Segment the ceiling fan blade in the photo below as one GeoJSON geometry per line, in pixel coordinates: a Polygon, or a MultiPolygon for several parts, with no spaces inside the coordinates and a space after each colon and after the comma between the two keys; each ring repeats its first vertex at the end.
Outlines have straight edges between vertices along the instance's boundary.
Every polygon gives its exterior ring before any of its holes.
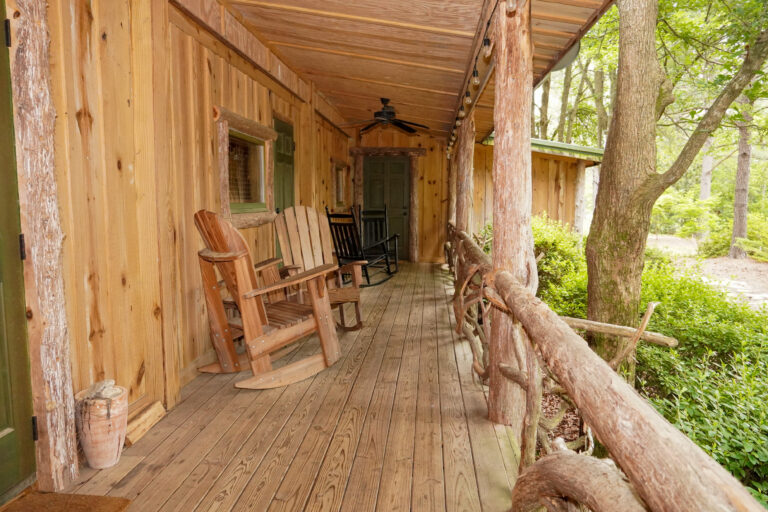
{"type": "Polygon", "coordinates": [[[362,134],[368,131],[381,123],[382,122],[377,120],[360,129],[360,134],[362,134]]]}
{"type": "Polygon", "coordinates": [[[409,121],[403,120],[398,120],[401,122],[409,125],[418,127],[426,129],[429,129],[429,127],[425,125],[409,121]]]}
{"type": "Polygon", "coordinates": [[[416,132],[416,130],[399,120],[396,119],[392,121],[392,125],[396,127],[409,134],[417,133],[416,132]]]}

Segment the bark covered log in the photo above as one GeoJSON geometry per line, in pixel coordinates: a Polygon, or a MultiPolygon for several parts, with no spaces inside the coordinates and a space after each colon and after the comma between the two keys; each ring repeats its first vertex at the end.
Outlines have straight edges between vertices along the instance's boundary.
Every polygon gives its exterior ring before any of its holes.
{"type": "MultiPolygon", "coordinates": [[[[493,55],[495,70],[495,90],[494,121],[495,133],[493,167],[493,200],[494,238],[492,260],[494,268],[510,270],[517,280],[535,291],[538,282],[531,227],[532,184],[531,177],[530,113],[532,102],[532,50],[530,28],[530,13],[527,5],[511,16],[503,12],[497,13],[494,28],[495,51],[493,55]]],[[[517,437],[518,446],[522,445],[521,435],[523,426],[520,411],[525,410],[525,391],[501,374],[498,364],[507,364],[520,371],[526,369],[526,362],[516,357],[515,346],[519,349],[529,343],[520,324],[502,312],[494,310],[491,327],[489,376],[490,380],[489,403],[489,418],[495,422],[509,425],[517,437]]],[[[535,445],[535,437],[529,444],[535,445]]]]}
{"type": "Polygon", "coordinates": [[[512,497],[512,510],[516,512],[527,512],[536,510],[546,500],[562,500],[566,498],[573,502],[585,505],[595,512],[642,512],[646,510],[630,484],[610,461],[589,456],[577,454],[571,451],[562,450],[540,458],[536,463],[521,474],[513,490],[512,497]]]}
{"type": "Polygon", "coordinates": [[[725,511],[759,511],[764,510],[737,480],[687,437],[668,422],[642,397],[589,348],[586,342],[527,288],[519,285],[512,273],[498,272],[494,280],[494,287],[514,316],[521,321],[530,337],[539,349],[548,368],[567,392],[599,439],[604,444],[651,510],[675,512],[710,510],[725,511]]]}
{"type": "Polygon", "coordinates": [[[458,131],[458,150],[456,166],[457,174],[456,209],[456,227],[458,231],[466,232],[471,234],[473,201],[473,166],[475,134],[474,110],[464,120],[458,131]]]}
{"type": "Polygon", "coordinates": [[[14,17],[11,57],[14,116],[21,225],[26,240],[28,259],[25,263],[25,291],[29,322],[28,326],[34,409],[38,419],[39,437],[36,448],[38,486],[41,490],[54,491],[63,489],[79,475],[74,414],[74,407],[62,264],[63,233],[60,219],[54,157],[54,124],[56,116],[50,90],[51,70],[49,60],[49,41],[47,19],[47,2],[39,0],[17,0],[8,4],[19,15],[14,17]]]}

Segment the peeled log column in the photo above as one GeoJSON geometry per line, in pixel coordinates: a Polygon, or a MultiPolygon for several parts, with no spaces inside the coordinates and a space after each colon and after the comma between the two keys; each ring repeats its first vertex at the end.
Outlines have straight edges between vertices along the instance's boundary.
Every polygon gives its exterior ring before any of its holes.
{"type": "MultiPolygon", "coordinates": [[[[530,14],[528,6],[524,5],[511,15],[501,8],[497,13],[495,23],[495,48],[493,56],[495,67],[495,89],[494,122],[495,131],[493,169],[493,244],[492,261],[494,268],[508,270],[519,283],[535,292],[538,282],[530,222],[532,197],[530,127],[532,96],[532,54],[530,34],[530,14]]],[[[515,346],[522,355],[529,342],[519,322],[498,310],[494,310],[491,324],[489,418],[494,422],[510,425],[520,444],[525,406],[525,391],[501,374],[498,364],[505,364],[519,370],[525,370],[525,361],[517,361],[515,346]]]]}
{"type": "Polygon", "coordinates": [[[409,173],[410,179],[410,217],[408,237],[409,237],[409,260],[412,262],[417,262],[419,249],[418,244],[419,209],[418,192],[419,175],[418,162],[418,155],[411,154],[409,158],[410,162],[410,169],[409,173]]]}
{"type": "Polygon", "coordinates": [[[471,232],[471,219],[473,188],[473,169],[474,149],[475,131],[474,112],[467,117],[459,128],[458,133],[458,150],[457,155],[456,170],[458,177],[456,191],[456,226],[458,231],[471,232]]]}
{"type": "Polygon", "coordinates": [[[457,199],[456,194],[457,182],[456,184],[457,176],[457,167],[456,162],[457,156],[456,152],[452,152],[448,165],[448,212],[447,216],[449,221],[455,225],[456,221],[456,217],[457,199]]]}

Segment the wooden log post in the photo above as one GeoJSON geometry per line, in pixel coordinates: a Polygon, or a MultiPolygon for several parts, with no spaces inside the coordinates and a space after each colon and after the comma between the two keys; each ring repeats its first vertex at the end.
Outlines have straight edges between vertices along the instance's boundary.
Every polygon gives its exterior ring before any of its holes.
{"type": "Polygon", "coordinates": [[[28,255],[24,267],[25,291],[27,307],[29,349],[33,394],[33,406],[38,422],[38,440],[36,444],[37,477],[38,489],[46,491],[60,491],[79,475],[69,344],[62,265],[63,233],[60,217],[54,159],[54,124],[56,115],[50,90],[51,72],[49,60],[49,32],[47,20],[47,2],[43,0],[13,0],[6,5],[13,14],[11,65],[15,134],[21,225],[25,236],[28,255]]]}
{"type": "Polygon", "coordinates": [[[455,151],[452,151],[450,159],[448,163],[448,206],[447,215],[448,221],[455,226],[456,222],[457,195],[457,155],[455,151]]]}
{"type": "MultiPolygon", "coordinates": [[[[493,238],[492,263],[494,268],[508,270],[519,283],[533,291],[537,289],[538,281],[531,227],[532,185],[531,171],[530,112],[532,101],[532,51],[530,33],[530,11],[527,2],[512,13],[501,11],[496,13],[493,61],[495,66],[494,143],[493,174],[493,238]]],[[[525,353],[531,356],[530,343],[520,323],[501,311],[494,310],[491,325],[491,338],[489,344],[489,418],[493,421],[511,426],[524,453],[523,418],[526,408],[526,393],[519,385],[504,377],[498,365],[505,364],[524,372],[527,367],[525,353]]],[[[526,432],[534,431],[534,437],[525,436],[535,446],[535,422],[525,428],[526,432]]]]}
{"type": "Polygon", "coordinates": [[[585,193],[586,171],[586,162],[583,160],[579,160],[577,164],[577,170],[575,182],[575,204],[573,228],[578,234],[584,234],[585,230],[584,224],[585,210],[585,193]]]}
{"type": "Polygon", "coordinates": [[[363,177],[364,157],[364,153],[358,153],[354,155],[354,175],[353,179],[354,183],[354,204],[357,206],[363,207],[363,198],[364,194],[363,187],[363,177]]]}
{"type": "Polygon", "coordinates": [[[418,262],[419,246],[419,201],[418,187],[419,181],[419,176],[418,155],[411,153],[409,159],[410,197],[409,196],[410,219],[408,230],[409,252],[409,260],[412,262],[418,262]]]}
{"type": "Polygon", "coordinates": [[[458,146],[456,168],[457,175],[456,198],[456,225],[457,231],[471,233],[473,200],[473,171],[475,128],[474,113],[470,113],[464,120],[458,131],[458,146]]]}

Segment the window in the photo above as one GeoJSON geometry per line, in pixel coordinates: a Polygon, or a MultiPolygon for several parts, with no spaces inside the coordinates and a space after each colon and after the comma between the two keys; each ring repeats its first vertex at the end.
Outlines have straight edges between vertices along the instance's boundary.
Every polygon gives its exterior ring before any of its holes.
{"type": "Polygon", "coordinates": [[[230,130],[229,135],[229,155],[228,162],[229,184],[229,199],[231,211],[235,213],[246,213],[266,210],[265,187],[265,149],[264,142],[236,131],[230,130]]]}

